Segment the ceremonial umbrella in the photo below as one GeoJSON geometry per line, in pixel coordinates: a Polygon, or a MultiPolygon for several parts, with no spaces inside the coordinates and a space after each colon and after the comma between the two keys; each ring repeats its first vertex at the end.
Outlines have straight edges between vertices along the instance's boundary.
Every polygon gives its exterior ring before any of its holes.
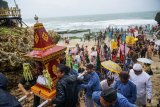
{"type": "Polygon", "coordinates": [[[101,63],[102,66],[107,69],[111,71],[111,72],[120,73],[122,70],[120,66],[116,63],[110,60],[109,61],[105,61],[101,63]]]}
{"type": "Polygon", "coordinates": [[[159,40],[154,43],[159,46],[160,46],[160,40],[159,40]]]}
{"type": "Polygon", "coordinates": [[[153,62],[153,61],[149,59],[145,58],[139,58],[136,60],[143,63],[152,64],[153,62]]]}

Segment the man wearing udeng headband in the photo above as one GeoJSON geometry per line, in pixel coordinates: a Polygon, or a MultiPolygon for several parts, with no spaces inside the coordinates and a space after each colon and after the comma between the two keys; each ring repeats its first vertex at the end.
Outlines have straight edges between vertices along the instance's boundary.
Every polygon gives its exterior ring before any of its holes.
{"type": "Polygon", "coordinates": [[[110,88],[109,89],[101,91],[97,91],[93,93],[92,98],[97,105],[97,107],[138,107],[135,105],[130,103],[124,96],[119,93],[116,92],[118,91],[114,90],[116,89],[110,88]]]}

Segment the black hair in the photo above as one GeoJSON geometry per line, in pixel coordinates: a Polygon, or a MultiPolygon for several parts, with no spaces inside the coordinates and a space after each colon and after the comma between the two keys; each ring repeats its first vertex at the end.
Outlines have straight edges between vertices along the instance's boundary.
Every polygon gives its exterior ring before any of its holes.
{"type": "Polygon", "coordinates": [[[116,101],[117,97],[117,91],[116,90],[112,88],[109,88],[105,90],[102,90],[101,97],[107,102],[113,103],[111,102],[116,101]]]}
{"type": "Polygon", "coordinates": [[[93,64],[87,64],[86,68],[91,69],[93,69],[94,65],[93,67],[93,64]]]}
{"type": "Polygon", "coordinates": [[[66,67],[66,71],[65,74],[70,74],[68,73],[72,70],[67,66],[64,66],[66,67]]]}
{"type": "Polygon", "coordinates": [[[144,63],[144,65],[149,66],[152,64],[144,63]]]}
{"type": "Polygon", "coordinates": [[[42,63],[43,62],[37,61],[33,62],[35,63],[31,63],[31,66],[35,68],[35,70],[33,70],[36,74],[37,75],[42,75],[42,72],[45,67],[42,63]]]}
{"type": "Polygon", "coordinates": [[[64,65],[64,64],[60,64],[56,67],[59,68],[59,72],[67,74],[70,72],[70,68],[64,65]]]}
{"type": "Polygon", "coordinates": [[[86,70],[83,68],[79,68],[78,71],[78,73],[82,73],[86,70]]]}
{"type": "Polygon", "coordinates": [[[128,72],[126,71],[122,71],[119,75],[119,77],[125,80],[128,80],[129,78],[130,77],[128,72]]]}

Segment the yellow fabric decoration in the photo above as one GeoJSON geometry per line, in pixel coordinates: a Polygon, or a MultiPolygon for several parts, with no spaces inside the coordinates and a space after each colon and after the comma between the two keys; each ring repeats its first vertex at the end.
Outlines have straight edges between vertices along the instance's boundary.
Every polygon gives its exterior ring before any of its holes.
{"type": "Polygon", "coordinates": [[[118,43],[114,41],[111,41],[111,48],[113,49],[117,49],[118,47],[117,43],[118,45],[118,43]]]}

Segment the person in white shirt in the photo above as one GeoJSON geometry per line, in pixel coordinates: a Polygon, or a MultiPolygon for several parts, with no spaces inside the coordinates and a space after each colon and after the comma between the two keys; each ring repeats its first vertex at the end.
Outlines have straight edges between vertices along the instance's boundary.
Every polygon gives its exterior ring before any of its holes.
{"type": "Polygon", "coordinates": [[[142,70],[143,69],[141,65],[137,63],[133,65],[133,69],[131,69],[129,75],[130,73],[130,80],[136,85],[137,89],[137,99],[136,104],[140,107],[140,106],[145,107],[146,107],[146,103],[149,102],[147,103],[151,103],[152,95],[152,83],[151,78],[147,73],[142,70]]]}
{"type": "Polygon", "coordinates": [[[111,87],[112,87],[112,85],[114,81],[114,74],[113,76],[112,72],[108,72],[105,79],[100,82],[101,88],[103,90],[105,90],[111,87]]]}
{"type": "Polygon", "coordinates": [[[81,63],[81,59],[79,54],[77,53],[74,59],[75,60],[78,62],[79,65],[81,63]]]}

